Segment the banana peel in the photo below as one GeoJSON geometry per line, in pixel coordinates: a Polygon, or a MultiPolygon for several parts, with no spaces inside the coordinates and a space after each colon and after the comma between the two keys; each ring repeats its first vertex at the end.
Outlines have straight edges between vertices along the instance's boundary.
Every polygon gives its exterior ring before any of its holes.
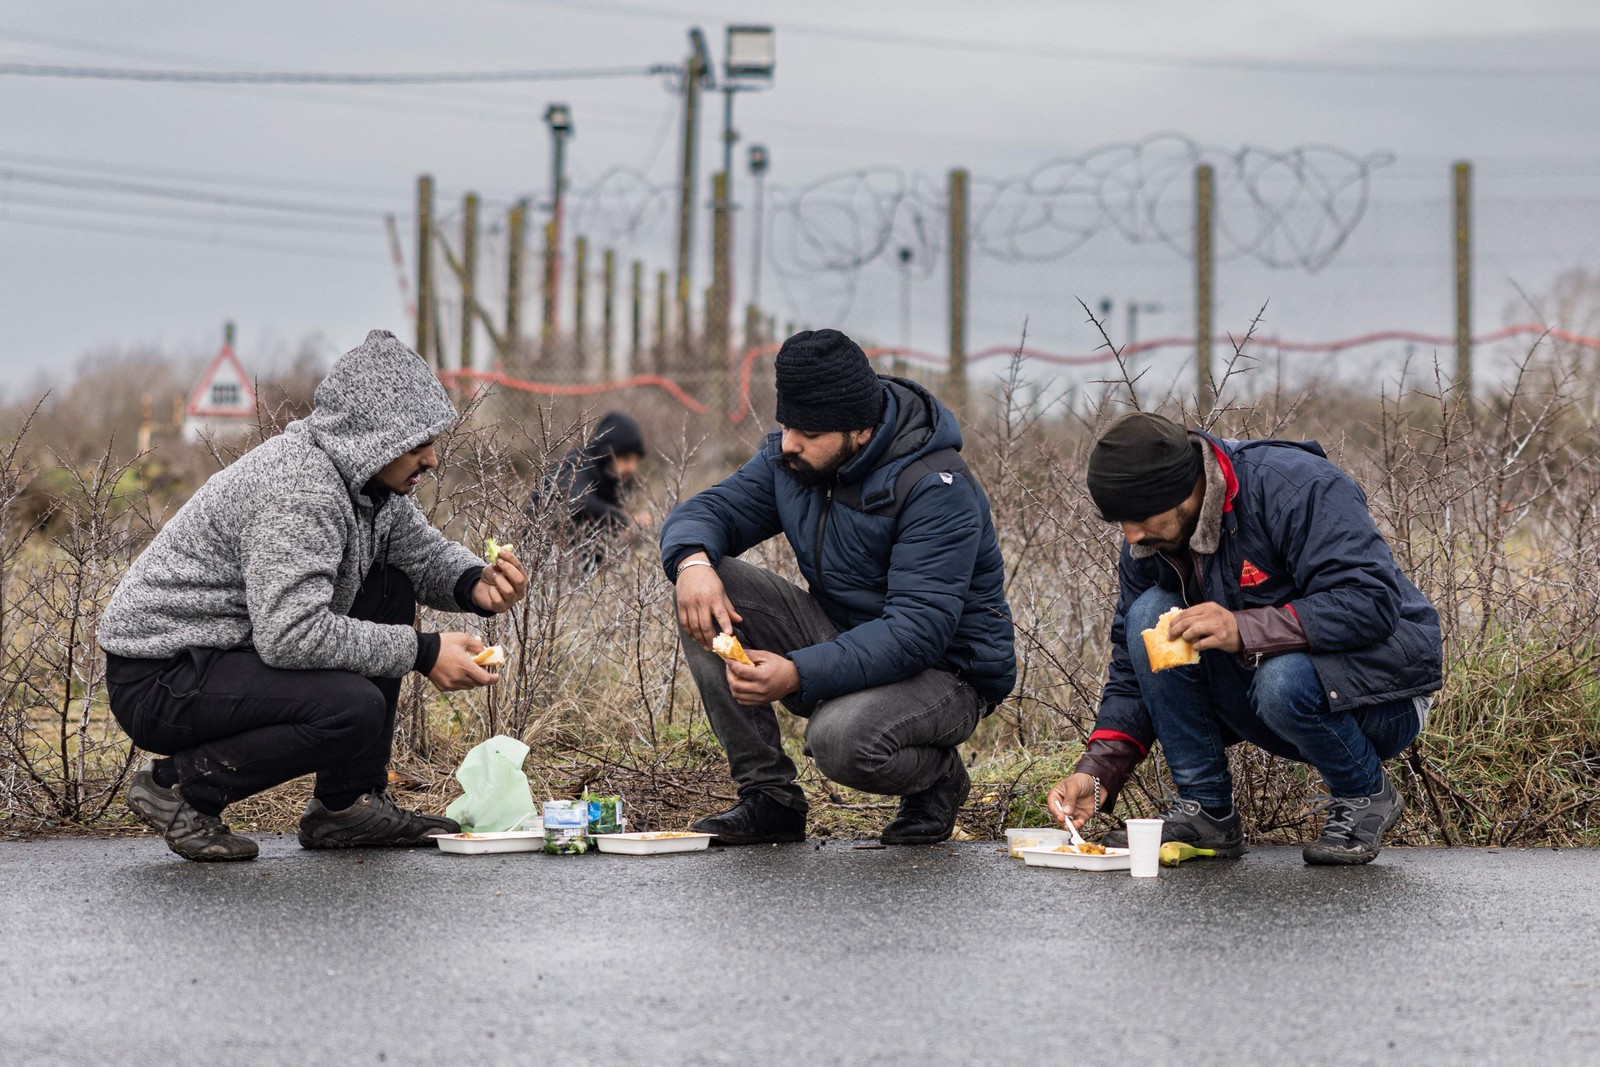
{"type": "Polygon", "coordinates": [[[1186,860],[1198,858],[1216,858],[1215,850],[1195,847],[1184,842],[1168,841],[1160,846],[1159,861],[1162,866],[1171,867],[1176,867],[1186,860]]]}

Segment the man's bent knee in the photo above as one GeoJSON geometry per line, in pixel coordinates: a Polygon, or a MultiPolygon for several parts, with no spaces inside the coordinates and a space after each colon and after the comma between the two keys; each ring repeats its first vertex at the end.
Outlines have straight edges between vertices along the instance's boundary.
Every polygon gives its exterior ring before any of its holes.
{"type": "Polygon", "coordinates": [[[806,733],[805,750],[826,778],[849,788],[874,791],[882,768],[888,756],[878,737],[847,724],[831,725],[826,715],[812,719],[806,733]]]}
{"type": "Polygon", "coordinates": [[[1314,710],[1325,710],[1320,682],[1310,656],[1299,651],[1266,659],[1257,667],[1250,689],[1250,700],[1256,715],[1276,732],[1278,724],[1286,724],[1287,720],[1314,710]]]}

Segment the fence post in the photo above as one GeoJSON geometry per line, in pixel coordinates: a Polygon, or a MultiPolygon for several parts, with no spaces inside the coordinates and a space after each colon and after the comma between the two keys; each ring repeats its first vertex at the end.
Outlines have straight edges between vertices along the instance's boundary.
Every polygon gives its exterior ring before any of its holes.
{"type": "Polygon", "coordinates": [[[433,232],[433,184],[431,175],[424,174],[418,177],[417,228],[417,279],[416,350],[429,366],[439,370],[440,364],[433,343],[434,328],[431,319],[433,308],[432,244],[433,232]]]}
{"type": "Polygon", "coordinates": [[[516,202],[510,210],[508,226],[508,266],[505,323],[505,357],[510,357],[519,351],[523,268],[523,259],[528,201],[524,199],[516,202]]]}
{"type": "Polygon", "coordinates": [[[462,225],[461,334],[459,367],[464,370],[475,369],[472,351],[476,321],[475,317],[476,301],[475,284],[476,268],[479,199],[476,193],[467,193],[464,199],[463,221],[462,225]]]}
{"type": "Polygon", "coordinates": [[[556,245],[558,228],[553,220],[544,225],[545,242],[542,283],[542,317],[540,337],[540,361],[548,364],[552,359],[558,311],[556,304],[557,290],[558,249],[556,245]]]}
{"type": "Polygon", "coordinates": [[[657,273],[656,330],[652,371],[657,374],[663,373],[667,364],[668,342],[668,272],[663,270],[657,273]]]}
{"type": "Polygon", "coordinates": [[[580,380],[587,380],[589,376],[586,324],[587,239],[580,235],[575,242],[574,269],[574,319],[572,327],[576,367],[580,380]]]}
{"type": "Polygon", "coordinates": [[[607,247],[603,253],[603,336],[602,340],[603,380],[609,382],[615,380],[614,319],[615,275],[615,251],[607,247]]]}
{"type": "Polygon", "coordinates": [[[1195,285],[1197,410],[1202,415],[1208,414],[1213,407],[1212,349],[1214,194],[1214,171],[1210,165],[1202,164],[1195,170],[1195,285]]]}
{"type": "Polygon", "coordinates": [[[958,411],[965,406],[967,385],[966,369],[969,230],[968,217],[968,194],[969,172],[958,167],[949,172],[950,264],[949,287],[950,343],[947,390],[952,404],[958,411]]]}
{"type": "Polygon", "coordinates": [[[707,356],[712,366],[711,389],[711,407],[714,420],[726,420],[729,404],[731,348],[730,339],[731,269],[731,216],[727,206],[728,174],[724,172],[713,176],[713,202],[716,206],[713,218],[713,280],[705,314],[705,328],[707,356]]]}
{"type": "Polygon", "coordinates": [[[643,304],[644,300],[643,275],[643,263],[635,259],[631,264],[631,298],[629,375],[636,375],[641,371],[643,350],[643,304]]]}
{"type": "Polygon", "coordinates": [[[1470,408],[1473,392],[1472,365],[1471,298],[1471,162],[1461,161],[1453,165],[1455,314],[1456,338],[1456,361],[1454,383],[1458,395],[1470,408]]]}

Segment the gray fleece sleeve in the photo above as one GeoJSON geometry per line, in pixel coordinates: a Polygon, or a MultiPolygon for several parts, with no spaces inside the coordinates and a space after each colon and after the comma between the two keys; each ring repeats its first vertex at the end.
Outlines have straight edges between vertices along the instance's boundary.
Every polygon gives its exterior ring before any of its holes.
{"type": "Polygon", "coordinates": [[[451,540],[428,522],[426,517],[409,496],[391,502],[389,506],[399,508],[389,536],[388,562],[401,570],[410,578],[420,603],[440,611],[458,612],[463,609],[455,597],[457,583],[468,569],[483,569],[488,564],[465,547],[451,540]]]}
{"type": "Polygon", "coordinates": [[[331,608],[334,587],[348,531],[340,515],[349,509],[349,500],[314,491],[290,492],[266,503],[240,534],[240,554],[254,646],[266,664],[277,668],[350,670],[367,676],[401,677],[411,670],[417,659],[418,633],[409,626],[380,624],[335,614],[331,608]]]}

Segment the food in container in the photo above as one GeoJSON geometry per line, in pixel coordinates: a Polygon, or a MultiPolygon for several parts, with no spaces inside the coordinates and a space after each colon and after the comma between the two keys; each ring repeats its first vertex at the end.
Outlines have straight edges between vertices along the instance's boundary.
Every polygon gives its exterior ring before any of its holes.
{"type": "Polygon", "coordinates": [[[634,855],[652,855],[705,850],[708,846],[712,835],[708,833],[670,831],[666,832],[644,832],[605,834],[597,836],[595,840],[601,852],[634,855]]]}
{"type": "Polygon", "coordinates": [[[589,803],[582,800],[550,800],[543,803],[543,850],[546,854],[557,855],[583,854],[589,850],[590,844],[587,833],[589,821],[589,803]]]}
{"type": "Polygon", "coordinates": [[[491,854],[538,851],[543,847],[544,835],[538,831],[508,831],[446,834],[433,835],[441,852],[466,855],[491,854]]]}

